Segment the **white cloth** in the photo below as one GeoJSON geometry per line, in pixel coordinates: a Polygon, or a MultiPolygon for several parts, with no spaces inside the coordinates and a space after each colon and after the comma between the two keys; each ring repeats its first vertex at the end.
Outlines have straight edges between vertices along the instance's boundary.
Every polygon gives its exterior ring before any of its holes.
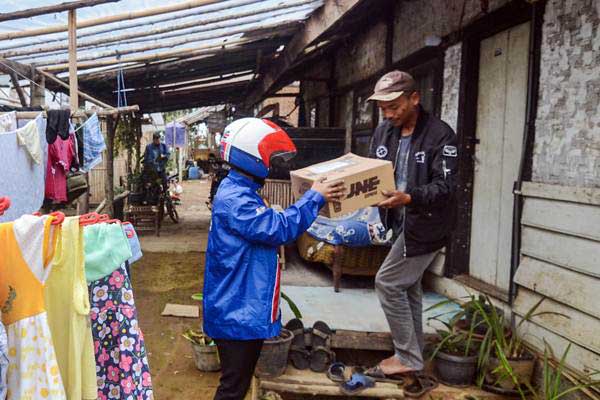
{"type": "Polygon", "coordinates": [[[38,124],[43,117],[40,115],[23,127],[16,130],[17,138],[17,142],[19,145],[24,147],[31,158],[36,164],[41,164],[43,158],[40,138],[38,124]]]}
{"type": "Polygon", "coordinates": [[[2,115],[0,115],[0,133],[11,132],[15,131],[17,128],[17,121],[16,112],[13,111],[2,115]]]}

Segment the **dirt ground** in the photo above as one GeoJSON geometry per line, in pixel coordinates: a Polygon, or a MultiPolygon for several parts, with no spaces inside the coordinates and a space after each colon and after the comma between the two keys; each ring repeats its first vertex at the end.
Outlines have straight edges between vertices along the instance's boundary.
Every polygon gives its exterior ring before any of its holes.
{"type": "Polygon", "coordinates": [[[196,369],[190,344],[181,334],[190,328],[199,329],[202,319],[190,318],[164,317],[160,315],[166,303],[197,305],[201,307],[200,303],[190,299],[191,294],[202,291],[204,267],[204,256],[210,213],[205,204],[209,189],[207,181],[184,181],[184,192],[181,205],[178,209],[181,220],[177,225],[168,220],[165,221],[160,238],[148,233],[141,236],[142,247],[144,254],[143,258],[132,266],[131,274],[141,327],[144,333],[148,353],[156,400],[185,399],[212,399],[219,380],[219,373],[204,373],[196,369]]]}

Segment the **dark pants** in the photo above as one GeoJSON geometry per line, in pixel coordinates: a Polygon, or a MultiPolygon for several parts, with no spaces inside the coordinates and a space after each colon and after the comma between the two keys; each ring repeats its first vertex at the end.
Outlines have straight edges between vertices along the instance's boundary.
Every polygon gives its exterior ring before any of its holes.
{"type": "Polygon", "coordinates": [[[235,340],[215,339],[218,349],[221,365],[221,375],[220,384],[215,395],[214,400],[243,400],[250,386],[255,367],[259,357],[263,344],[263,340],[246,340],[248,341],[235,340]]]}

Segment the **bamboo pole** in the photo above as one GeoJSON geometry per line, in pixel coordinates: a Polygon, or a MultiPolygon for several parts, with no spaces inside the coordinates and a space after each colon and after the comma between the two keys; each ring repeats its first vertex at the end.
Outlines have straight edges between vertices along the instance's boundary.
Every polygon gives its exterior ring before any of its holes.
{"type": "MultiPolygon", "coordinates": [[[[191,36],[187,35],[180,39],[167,42],[160,41],[156,43],[136,48],[132,48],[120,50],[113,50],[97,54],[93,54],[85,56],[79,57],[77,61],[80,62],[96,60],[109,57],[115,57],[135,53],[139,53],[158,49],[171,48],[194,42],[218,39],[225,39],[234,35],[242,33],[248,35],[257,32],[268,30],[282,30],[289,31],[291,27],[300,23],[295,20],[290,19],[285,21],[263,25],[252,29],[244,28],[234,29],[226,33],[220,33],[204,34],[191,36]]],[[[50,65],[62,64],[68,62],[70,58],[63,58],[48,60],[44,60],[34,63],[37,65],[49,66],[50,65]]]]}
{"type": "MultiPolygon", "coordinates": [[[[83,20],[78,23],[77,28],[83,28],[111,23],[163,14],[194,8],[218,2],[222,0],[193,0],[191,1],[137,11],[130,12],[98,18],[83,20]]],[[[44,35],[48,34],[68,31],[68,25],[61,24],[47,27],[21,31],[8,32],[0,34],[0,40],[5,40],[44,35]]]]}
{"type": "Polygon", "coordinates": [[[0,13],[0,22],[11,20],[21,19],[41,15],[73,10],[79,8],[90,7],[101,4],[113,2],[117,2],[120,0],[78,0],[80,1],[65,2],[57,5],[34,8],[18,11],[7,13],[0,13]]]}
{"type": "MultiPolygon", "coordinates": [[[[96,113],[99,117],[112,116],[125,113],[138,112],[140,109],[138,105],[131,106],[111,109],[107,110],[79,110],[71,113],[72,118],[81,118],[88,117],[96,113]]],[[[47,116],[46,111],[17,111],[16,114],[17,119],[33,119],[37,117],[41,112],[43,116],[47,116]]],[[[4,112],[0,112],[0,116],[6,113],[4,112]]]]}
{"type": "Polygon", "coordinates": [[[19,98],[19,100],[21,104],[21,106],[26,107],[28,104],[23,90],[19,83],[19,80],[15,72],[11,71],[9,73],[13,86],[15,89],[19,98]]]}
{"type": "MultiPolygon", "coordinates": [[[[282,15],[307,9],[306,5],[315,3],[315,0],[303,0],[299,2],[259,9],[254,9],[247,12],[234,15],[222,15],[214,18],[210,18],[202,21],[202,26],[198,28],[198,20],[195,20],[187,23],[120,35],[104,38],[79,42],[78,49],[81,50],[96,47],[104,47],[110,43],[119,42],[120,45],[143,42],[153,40],[162,40],[168,38],[216,30],[240,25],[241,24],[261,22],[265,16],[261,14],[270,13],[268,18],[273,18],[282,15]],[[180,33],[162,36],[157,38],[148,39],[138,39],[143,37],[152,36],[182,30],[189,28],[197,28],[192,30],[180,33]],[[248,18],[248,21],[239,21],[248,18]],[[249,18],[259,15],[261,17],[249,18]],[[137,40],[128,40],[137,38],[137,40]]],[[[22,47],[17,50],[11,51],[1,51],[0,56],[5,57],[20,57],[33,54],[41,54],[60,51],[68,49],[67,45],[61,43],[56,45],[36,47],[23,49],[22,47]]]]}
{"type": "Polygon", "coordinates": [[[77,39],[76,34],[77,26],[76,9],[71,9],[68,13],[68,27],[69,41],[68,39],[69,55],[68,59],[69,67],[69,98],[71,110],[77,110],[79,107],[78,84],[77,69],[77,39]]]}
{"type": "MultiPolygon", "coordinates": [[[[109,109],[114,108],[114,107],[99,100],[77,89],[76,93],[81,97],[101,107],[109,109]]],[[[47,72],[42,70],[37,70],[40,74],[61,86],[69,90],[71,96],[71,87],[67,84],[58,78],[51,74],[47,72]]]]}
{"type": "MultiPolygon", "coordinates": [[[[157,61],[170,58],[185,58],[200,55],[210,54],[216,50],[220,50],[259,41],[265,39],[261,38],[252,40],[245,39],[241,39],[219,44],[203,45],[183,50],[175,50],[157,53],[149,55],[124,58],[118,59],[83,62],[78,63],[78,69],[92,68],[130,62],[148,62],[157,61]]],[[[68,68],[68,64],[59,64],[44,67],[39,68],[46,71],[63,71],[68,68]]]]}

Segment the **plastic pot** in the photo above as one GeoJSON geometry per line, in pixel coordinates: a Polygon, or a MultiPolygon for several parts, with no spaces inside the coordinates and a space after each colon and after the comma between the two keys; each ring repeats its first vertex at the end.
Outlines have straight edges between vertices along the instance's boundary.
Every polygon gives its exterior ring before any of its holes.
{"type": "Polygon", "coordinates": [[[435,359],[434,367],[437,376],[442,383],[452,386],[462,387],[466,387],[472,384],[475,380],[477,369],[477,355],[469,356],[459,356],[446,353],[440,351],[436,354],[435,359]]]}
{"type": "Polygon", "coordinates": [[[221,368],[220,361],[216,345],[203,345],[195,343],[191,343],[193,349],[194,357],[195,362],[196,366],[200,371],[209,372],[219,371],[221,368]]]}
{"type": "MultiPolygon", "coordinates": [[[[535,357],[531,354],[528,353],[521,357],[507,360],[512,369],[513,372],[521,386],[525,387],[525,384],[530,384],[534,372],[535,362],[535,357]]],[[[492,385],[505,390],[516,390],[517,388],[512,378],[503,372],[496,373],[492,372],[501,365],[500,360],[494,357],[490,357],[487,366],[487,372],[485,378],[485,382],[488,386],[492,385]],[[503,375],[507,375],[504,378],[503,375]]]]}
{"type": "Polygon", "coordinates": [[[284,374],[287,366],[289,350],[294,336],[292,332],[286,329],[282,329],[280,335],[277,337],[265,340],[261,352],[255,371],[255,373],[258,377],[265,378],[275,378],[284,374]]]}

